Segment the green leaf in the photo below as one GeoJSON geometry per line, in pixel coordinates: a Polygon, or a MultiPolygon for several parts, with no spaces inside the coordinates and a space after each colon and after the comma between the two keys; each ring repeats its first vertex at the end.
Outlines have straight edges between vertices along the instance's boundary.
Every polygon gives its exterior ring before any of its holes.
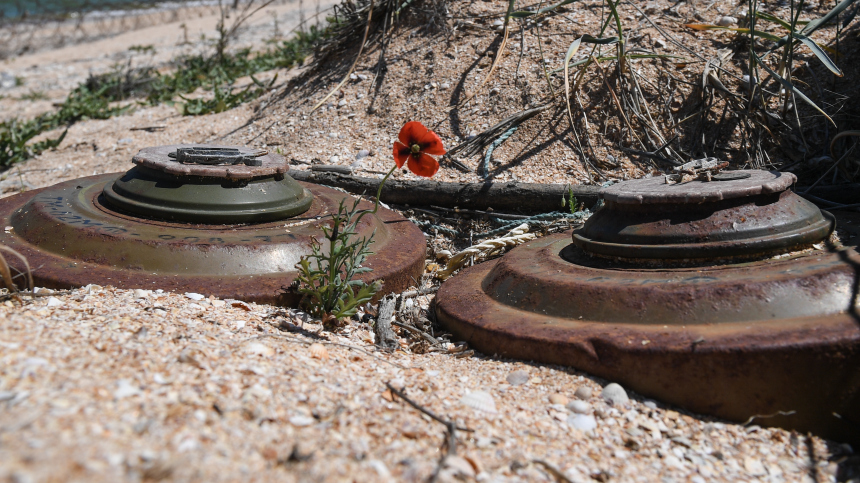
{"type": "Polygon", "coordinates": [[[827,55],[821,47],[811,39],[800,33],[795,32],[790,35],[799,40],[811,50],[815,55],[831,72],[840,77],[842,77],[843,73],[835,63],[827,55]]]}
{"type": "MultiPolygon", "coordinates": [[[[852,4],[858,0],[844,0],[822,17],[818,19],[809,22],[801,31],[801,34],[808,35],[827,23],[852,4]]],[[[786,42],[787,38],[785,38],[786,42]]]]}

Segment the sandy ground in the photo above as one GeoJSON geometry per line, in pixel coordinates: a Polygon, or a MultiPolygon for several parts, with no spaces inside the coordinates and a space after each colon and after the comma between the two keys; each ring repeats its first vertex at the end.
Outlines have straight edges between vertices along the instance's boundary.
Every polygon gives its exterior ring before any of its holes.
{"type": "MultiPolygon", "coordinates": [[[[21,85],[0,90],[3,97],[0,101],[0,120],[15,117],[29,118],[52,109],[52,104],[62,102],[70,90],[85,81],[90,76],[108,72],[117,67],[163,66],[176,57],[204,53],[211,49],[217,34],[216,26],[220,17],[216,8],[205,8],[190,18],[128,31],[99,40],[19,56],[1,61],[0,72],[6,78],[18,78],[21,85]],[[20,100],[36,92],[45,99],[20,100]],[[153,51],[139,52],[131,47],[152,47],[153,51]]],[[[265,42],[288,37],[289,31],[297,26],[301,18],[313,17],[318,9],[324,10],[334,3],[330,0],[318,3],[291,1],[287,3],[270,5],[244,23],[231,47],[265,46],[265,42]]],[[[226,25],[231,25],[229,18],[226,25]]]]}
{"type": "MultiPolygon", "coordinates": [[[[608,382],[568,368],[495,359],[446,343],[442,351],[416,354],[407,343],[394,354],[376,351],[368,325],[355,322],[339,334],[327,333],[300,313],[269,306],[243,304],[192,295],[91,286],[68,292],[40,292],[38,297],[0,304],[0,481],[427,481],[444,453],[445,428],[402,402],[385,389],[387,381],[430,410],[473,431],[457,431],[457,456],[444,464],[439,481],[691,481],[850,481],[858,458],[849,447],[780,429],[739,425],[681,411],[630,393],[629,401],[610,401],[600,395],[608,382]]],[[[73,125],[62,146],[9,170],[0,186],[6,195],[79,177],[129,169],[131,157],[140,147],[183,142],[225,141],[284,149],[292,158],[350,164],[361,148],[377,152],[355,170],[370,175],[389,166],[390,142],[408,112],[394,101],[385,116],[365,116],[367,80],[358,78],[324,111],[308,115],[306,105],[324,95],[320,88],[311,100],[289,97],[265,114],[281,92],[229,112],[199,117],[180,117],[172,107],[140,107],[128,116],[73,125]],[[344,98],[355,109],[336,106],[344,98]]],[[[118,60],[128,61],[128,45],[159,42],[158,57],[206,46],[178,46],[175,25],[66,51],[65,55],[47,51],[2,67],[17,75],[37,66],[25,85],[39,81],[59,99],[66,88],[118,60]]],[[[509,170],[521,180],[566,180],[566,170],[538,155],[509,170]]],[[[263,17],[259,31],[242,41],[263,44],[270,19],[263,17]]],[[[470,123],[480,129],[484,110],[470,110],[470,123]]],[[[478,179],[446,168],[443,179],[478,179]]],[[[441,130],[447,143],[463,133],[441,130]]],[[[426,309],[431,297],[415,297],[415,303],[426,309]]],[[[371,75],[370,65],[361,65],[358,74],[371,75]]],[[[14,101],[23,114],[26,101],[14,101]]]]}

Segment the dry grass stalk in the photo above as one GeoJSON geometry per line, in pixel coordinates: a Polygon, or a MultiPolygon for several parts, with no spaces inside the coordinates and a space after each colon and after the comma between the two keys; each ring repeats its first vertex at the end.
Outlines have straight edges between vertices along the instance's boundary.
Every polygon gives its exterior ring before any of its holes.
{"type": "MultiPolygon", "coordinates": [[[[0,251],[15,256],[21,261],[25,268],[25,272],[20,273],[26,276],[27,285],[26,288],[31,292],[33,291],[34,285],[30,266],[26,258],[14,249],[4,246],[0,246],[0,251]]],[[[20,289],[14,284],[13,279],[17,277],[12,276],[10,267],[0,252],[0,254],[0,276],[10,293],[17,293],[20,289]]]]}

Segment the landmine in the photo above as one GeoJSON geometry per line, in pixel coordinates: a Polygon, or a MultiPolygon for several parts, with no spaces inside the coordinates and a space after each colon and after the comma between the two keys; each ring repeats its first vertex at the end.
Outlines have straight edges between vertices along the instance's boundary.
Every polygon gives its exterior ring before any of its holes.
{"type": "Polygon", "coordinates": [[[789,190],[796,178],[788,173],[748,170],[710,180],[698,179],[672,184],[659,177],[626,181],[600,191],[605,204],[579,230],[537,239],[518,247],[498,259],[468,268],[444,283],[436,296],[437,319],[458,338],[486,354],[569,366],[620,383],[645,396],[732,421],[779,426],[852,443],[860,442],[860,318],[857,308],[860,285],[860,254],[833,241],[834,218],[789,190]]]}
{"type": "MultiPolygon", "coordinates": [[[[52,288],[68,288],[90,284],[109,285],[122,288],[160,289],[178,292],[194,292],[218,297],[291,306],[298,304],[299,294],[287,289],[295,279],[300,258],[311,253],[311,240],[324,241],[321,229],[342,200],[351,208],[354,199],[339,191],[292,180],[286,160],[281,155],[235,146],[178,145],[144,148],[132,160],[136,166],[125,173],[106,174],[77,179],[0,200],[0,217],[6,229],[0,235],[0,242],[28,258],[36,285],[52,288]]],[[[381,207],[376,214],[363,217],[357,229],[357,237],[374,235],[373,252],[364,265],[372,269],[361,278],[384,281],[382,294],[402,291],[417,281],[423,271],[426,244],[423,233],[399,214],[381,207]]],[[[362,200],[360,207],[372,210],[373,204],[362,200]]]]}

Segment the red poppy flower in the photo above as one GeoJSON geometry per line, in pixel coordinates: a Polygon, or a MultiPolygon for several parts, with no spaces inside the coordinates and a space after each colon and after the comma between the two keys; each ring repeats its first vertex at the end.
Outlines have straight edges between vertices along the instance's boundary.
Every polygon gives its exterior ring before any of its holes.
{"type": "Polygon", "coordinates": [[[444,155],[446,151],[439,136],[419,122],[415,121],[410,121],[403,126],[393,147],[393,155],[398,168],[402,168],[405,163],[414,174],[425,177],[432,177],[439,169],[439,162],[429,155],[444,155]]]}

